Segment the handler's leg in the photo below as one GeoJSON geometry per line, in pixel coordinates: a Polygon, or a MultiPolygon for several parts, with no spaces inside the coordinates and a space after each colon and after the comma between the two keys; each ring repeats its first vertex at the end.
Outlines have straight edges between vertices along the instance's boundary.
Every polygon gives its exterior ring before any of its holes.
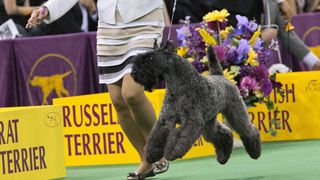
{"type": "MultiPolygon", "coordinates": [[[[140,157],[141,161],[142,162],[144,162],[144,151],[143,149],[146,143],[146,139],[141,130],[133,119],[131,112],[128,105],[122,95],[122,88],[123,83],[122,80],[117,82],[116,83],[107,85],[112,102],[116,110],[118,119],[121,127],[122,129],[125,133],[131,143],[137,151],[140,157]]],[[[151,165],[145,164],[145,163],[141,163],[139,167],[136,171],[136,172],[140,174],[143,173],[151,168],[151,165]]]]}
{"type": "Polygon", "coordinates": [[[147,139],[149,135],[156,120],[156,115],[153,107],[151,103],[144,93],[144,87],[141,85],[136,83],[132,78],[130,74],[126,74],[123,79],[122,90],[122,95],[125,101],[128,105],[134,121],[138,128],[134,128],[136,132],[143,135],[143,142],[139,142],[139,149],[138,151],[142,162],[140,166],[137,171],[137,173],[142,173],[151,168],[153,166],[146,162],[144,153],[143,148],[146,144],[147,139]]]}
{"type": "Polygon", "coordinates": [[[123,80],[124,82],[122,88],[122,94],[131,111],[134,120],[140,129],[146,140],[156,120],[156,115],[153,106],[149,100],[146,96],[144,92],[144,87],[141,85],[136,83],[129,74],[125,75],[123,80]]]}

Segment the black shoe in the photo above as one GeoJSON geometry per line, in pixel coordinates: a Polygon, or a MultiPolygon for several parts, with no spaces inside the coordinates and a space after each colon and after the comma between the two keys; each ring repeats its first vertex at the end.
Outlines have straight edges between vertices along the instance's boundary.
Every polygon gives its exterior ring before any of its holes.
{"type": "Polygon", "coordinates": [[[153,171],[154,171],[154,168],[153,168],[148,171],[142,174],[138,174],[134,172],[130,172],[127,177],[127,180],[145,180],[145,178],[150,177],[152,177],[156,175],[153,171]]]}

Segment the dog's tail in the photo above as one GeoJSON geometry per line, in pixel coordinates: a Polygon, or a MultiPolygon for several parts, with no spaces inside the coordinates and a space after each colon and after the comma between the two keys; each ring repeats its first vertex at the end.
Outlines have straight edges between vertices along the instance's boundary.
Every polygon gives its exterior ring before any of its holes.
{"type": "Polygon", "coordinates": [[[61,74],[62,78],[66,77],[67,76],[73,72],[71,70],[63,74],[61,74]]]}
{"type": "Polygon", "coordinates": [[[209,67],[210,75],[223,75],[223,71],[221,66],[217,58],[213,48],[212,46],[209,46],[207,51],[209,63],[209,67]]]}

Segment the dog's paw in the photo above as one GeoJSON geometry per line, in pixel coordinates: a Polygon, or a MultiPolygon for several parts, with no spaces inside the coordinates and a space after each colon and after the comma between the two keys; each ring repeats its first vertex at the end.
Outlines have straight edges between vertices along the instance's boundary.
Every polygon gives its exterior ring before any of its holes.
{"type": "Polygon", "coordinates": [[[258,159],[261,155],[261,142],[260,135],[259,131],[255,128],[254,129],[254,135],[252,135],[249,137],[245,137],[241,136],[241,139],[247,152],[252,159],[258,159]]]}
{"type": "Polygon", "coordinates": [[[217,156],[217,161],[221,164],[225,164],[229,159],[233,149],[233,135],[230,129],[222,129],[217,135],[219,136],[215,137],[215,143],[214,143],[217,156]]]}

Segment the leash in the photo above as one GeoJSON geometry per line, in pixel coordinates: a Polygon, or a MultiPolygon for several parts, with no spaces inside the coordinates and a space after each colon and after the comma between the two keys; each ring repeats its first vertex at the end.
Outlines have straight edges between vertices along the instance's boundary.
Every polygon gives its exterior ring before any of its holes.
{"type": "Polygon", "coordinates": [[[174,3],[172,11],[171,19],[171,23],[168,34],[167,40],[170,40],[172,28],[174,16],[176,11],[177,1],[178,0],[174,0],[174,3]]]}
{"type": "MultiPolygon", "coordinates": [[[[275,24],[271,24],[271,13],[270,6],[268,2],[270,0],[263,0],[265,14],[266,18],[265,16],[266,21],[265,24],[267,24],[260,27],[263,28],[274,28],[278,30],[279,32],[279,26],[275,24]]],[[[277,42],[276,48],[275,50],[277,51],[278,59],[280,64],[284,64],[282,63],[282,59],[279,45],[277,42]]]]}

